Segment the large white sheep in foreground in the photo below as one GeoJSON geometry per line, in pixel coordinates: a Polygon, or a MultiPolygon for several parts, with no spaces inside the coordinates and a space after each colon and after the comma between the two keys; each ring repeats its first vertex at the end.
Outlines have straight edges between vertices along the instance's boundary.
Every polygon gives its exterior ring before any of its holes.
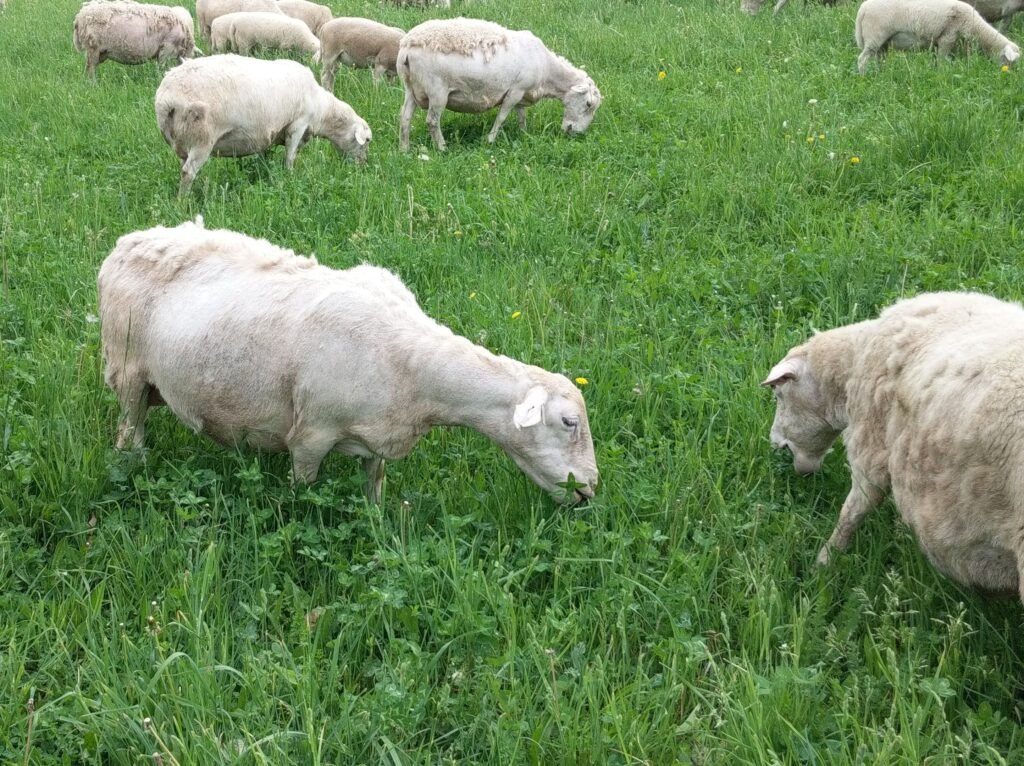
{"type": "Polygon", "coordinates": [[[817,471],[836,436],[842,435],[853,481],[832,536],[818,555],[819,564],[829,564],[833,550],[844,550],[865,516],[891,491],[894,502],[930,560],[941,571],[964,585],[989,592],[1024,594],[1024,382],[1024,308],[977,293],[933,293],[898,302],[871,320],[820,333],[790,351],[770,372],[763,384],[773,387],[778,405],[771,433],[772,445],[791,450],[797,473],[817,471]]]}
{"type": "Polygon", "coordinates": [[[84,5],[75,17],[73,40],[75,48],[86,54],[86,75],[94,77],[96,66],[107,59],[126,64],[139,64],[150,60],[174,58],[180,61],[202,53],[195,45],[192,17],[184,7],[140,4],[141,3],[95,0],[84,5]]]}
{"type": "Polygon", "coordinates": [[[278,9],[287,15],[304,22],[313,34],[319,34],[321,28],[333,18],[331,9],[323,5],[307,0],[277,0],[278,9]]]}
{"type": "Polygon", "coordinates": [[[320,30],[319,37],[321,44],[321,85],[333,93],[335,74],[339,61],[349,66],[372,68],[375,83],[383,75],[396,76],[398,70],[396,64],[400,42],[405,33],[402,29],[385,25],[372,20],[356,17],[340,17],[325,24],[320,30]]]}
{"type": "Polygon", "coordinates": [[[975,8],[960,0],[865,0],[859,8],[855,25],[855,40],[861,52],[857,63],[859,72],[865,72],[871,59],[878,57],[889,48],[908,50],[934,47],[940,56],[949,57],[959,40],[976,41],[990,56],[998,57],[1002,64],[1012,63],[1020,57],[1020,48],[985,21],[975,8]]]}
{"type": "Polygon", "coordinates": [[[440,129],[441,114],[446,109],[457,112],[478,113],[499,107],[495,122],[487,138],[492,144],[510,112],[515,108],[520,129],[525,129],[525,108],[544,98],[557,98],[564,103],[563,130],[569,133],[582,133],[590,124],[601,101],[601,94],[588,74],[551,51],[530,31],[512,31],[491,22],[472,19],[457,18],[446,20],[431,20],[414,27],[402,38],[397,61],[398,74],[405,88],[405,98],[400,115],[400,149],[408,151],[411,120],[417,108],[427,110],[427,126],[438,150],[444,150],[446,145],[440,129]]]}
{"type": "Polygon", "coordinates": [[[246,56],[253,48],[260,47],[278,50],[289,50],[306,53],[317,58],[320,51],[320,42],[303,21],[278,13],[252,12],[237,12],[220,16],[212,21],[210,38],[211,48],[218,52],[235,51],[246,56]]]}
{"type": "Polygon", "coordinates": [[[196,0],[196,20],[201,33],[205,38],[210,39],[213,20],[220,16],[236,12],[266,12],[284,15],[275,0],[196,0]]]}
{"type": "Polygon", "coordinates": [[[321,88],[310,70],[297,62],[282,59],[269,61],[228,54],[221,54],[191,61],[169,71],[156,91],[155,106],[158,125],[165,139],[182,161],[179,195],[187,194],[199,170],[210,156],[240,156],[259,153],[275,145],[285,145],[285,166],[291,170],[298,148],[312,136],[327,137],[339,152],[361,163],[365,162],[372,133],[366,122],[347,104],[321,88]]]}
{"type": "Polygon", "coordinates": [[[189,427],[227,445],[248,444],[263,450],[291,452],[294,479],[309,483],[316,478],[321,461],[332,450],[363,458],[370,499],[379,501],[384,460],[400,459],[434,426],[461,425],[475,429],[499,444],[529,477],[550,493],[577,501],[594,494],[598,475],[585,404],[580,392],[566,377],[489,352],[424,315],[412,293],[390,271],[367,265],[337,271],[264,241],[226,230],[205,231],[200,222],[136,232],[121,237],[99,271],[98,284],[105,380],[118,396],[123,412],[116,445],[142,447],[148,408],[164,403],[189,427]]]}

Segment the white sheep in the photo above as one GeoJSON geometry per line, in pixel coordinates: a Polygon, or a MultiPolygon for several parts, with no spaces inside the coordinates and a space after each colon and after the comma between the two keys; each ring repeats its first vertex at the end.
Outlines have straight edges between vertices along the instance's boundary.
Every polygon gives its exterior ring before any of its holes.
{"type": "Polygon", "coordinates": [[[299,20],[306,24],[313,34],[319,34],[321,28],[333,18],[331,9],[323,5],[305,0],[277,0],[278,7],[282,12],[291,17],[299,20]]]}
{"type": "Polygon", "coordinates": [[[116,393],[123,411],[116,447],[142,446],[148,407],[165,403],[184,424],[227,445],[247,444],[266,451],[290,451],[296,481],[315,481],[321,461],[332,450],[363,458],[371,501],[379,501],[384,460],[402,459],[433,426],[458,425],[473,428],[499,444],[531,479],[548,491],[576,501],[592,496],[599,480],[585,404],[579,391],[566,377],[492,353],[430,319],[398,277],[384,269],[367,265],[337,271],[264,241],[224,230],[206,231],[198,221],[171,228],[158,227],[122,236],[99,270],[98,284],[105,380],[116,393]]]}
{"type": "Polygon", "coordinates": [[[1013,15],[1024,10],[1024,0],[968,0],[969,4],[976,8],[983,18],[990,23],[994,23],[1007,20],[1013,15]]]}
{"type": "Polygon", "coordinates": [[[372,68],[375,83],[383,74],[393,78],[397,73],[396,63],[400,41],[405,33],[402,29],[385,25],[368,19],[353,17],[340,17],[329,22],[322,27],[319,34],[321,45],[321,83],[324,88],[333,92],[335,74],[339,60],[348,66],[372,68]]]}
{"type": "Polygon", "coordinates": [[[865,72],[871,59],[879,57],[888,48],[907,50],[934,47],[940,56],[948,57],[960,39],[977,41],[982,48],[991,55],[998,56],[1003,64],[1012,63],[1020,57],[1020,48],[985,21],[975,8],[960,0],[865,0],[858,10],[855,27],[855,40],[861,52],[857,63],[859,72],[865,72]]]}
{"type": "Polygon", "coordinates": [[[529,31],[513,31],[487,21],[458,18],[447,20],[431,20],[414,27],[402,39],[396,65],[405,89],[405,98],[400,115],[400,149],[408,151],[411,120],[417,108],[427,109],[427,126],[438,150],[446,149],[440,127],[441,113],[446,110],[477,114],[500,106],[488,139],[492,144],[510,112],[515,108],[520,129],[525,129],[525,108],[544,98],[557,98],[565,104],[562,128],[569,133],[582,133],[590,124],[601,101],[601,94],[588,74],[547,49],[543,42],[529,31]]]}
{"type": "Polygon", "coordinates": [[[108,59],[125,64],[138,64],[155,59],[175,58],[180,61],[202,53],[195,45],[192,17],[184,7],[140,4],[135,2],[95,0],[82,6],[75,18],[73,41],[76,49],[86,54],[86,75],[94,78],[97,65],[108,59]]]}
{"type": "Polygon", "coordinates": [[[201,33],[205,38],[210,39],[213,20],[220,16],[236,12],[265,12],[285,15],[275,0],[196,0],[196,19],[201,33]]]}
{"type": "Polygon", "coordinates": [[[239,156],[259,153],[275,145],[285,145],[285,166],[290,169],[300,146],[311,136],[327,137],[338,151],[361,163],[365,161],[372,133],[366,122],[349,106],[321,88],[310,70],[299,63],[285,59],[269,61],[228,54],[221,54],[191,61],[168,71],[155,94],[155,106],[158,125],[165,139],[182,161],[179,195],[187,194],[198,171],[210,156],[239,156]]]}
{"type": "Polygon", "coordinates": [[[236,12],[220,16],[212,21],[210,40],[212,50],[220,52],[231,50],[246,55],[254,48],[259,47],[302,52],[312,55],[316,60],[320,51],[320,42],[303,21],[285,15],[260,12],[236,12]]]}
{"type": "MultiPolygon", "coordinates": [[[[752,15],[756,15],[767,0],[741,0],[741,9],[752,15]]],[[[776,14],[787,4],[788,0],[778,0],[773,9],[773,13],[776,14]]],[[[838,0],[820,0],[821,5],[834,5],[838,0]]]]}
{"type": "Polygon", "coordinates": [[[834,440],[842,434],[853,482],[832,535],[818,555],[818,563],[828,565],[834,550],[844,550],[861,521],[890,491],[904,521],[911,527],[926,555],[938,569],[964,585],[990,592],[1018,592],[1024,601],[1024,409],[1020,405],[1024,388],[1024,308],[978,293],[931,293],[898,302],[874,319],[820,333],[790,351],[770,372],[764,382],[775,390],[777,409],[771,432],[772,445],[791,450],[797,473],[816,472],[834,440]]]}

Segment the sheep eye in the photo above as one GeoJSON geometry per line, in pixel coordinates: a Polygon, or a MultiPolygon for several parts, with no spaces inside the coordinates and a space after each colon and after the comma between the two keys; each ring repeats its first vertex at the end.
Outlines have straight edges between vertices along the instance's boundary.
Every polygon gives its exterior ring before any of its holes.
{"type": "Polygon", "coordinates": [[[578,427],[578,419],[562,416],[562,423],[567,427],[574,428],[578,427]]]}

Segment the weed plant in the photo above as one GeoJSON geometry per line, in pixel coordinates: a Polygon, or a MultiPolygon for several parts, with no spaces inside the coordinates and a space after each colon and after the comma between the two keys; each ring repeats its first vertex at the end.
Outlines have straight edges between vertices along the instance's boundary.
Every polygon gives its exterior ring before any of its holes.
{"type": "Polygon", "coordinates": [[[179,164],[156,128],[152,101],[163,67],[102,64],[92,84],[70,40],[77,0],[10,0],[0,19],[0,612],[0,762],[12,764],[718,764],[1021,764],[1022,606],[966,592],[932,570],[890,504],[875,513],[830,569],[818,570],[813,557],[831,530],[850,479],[839,447],[815,477],[801,478],[768,445],[772,398],[757,384],[775,360],[812,331],[870,317],[897,297],[935,289],[977,289],[1015,300],[1022,298],[1022,75],[974,54],[938,64],[930,54],[893,55],[866,77],[855,74],[854,4],[792,3],[779,15],[744,16],[735,1],[459,0],[450,12],[330,0],[335,11],[410,27],[428,15],[467,14],[530,30],[594,76],[606,99],[585,137],[563,137],[556,101],[530,108],[525,134],[510,119],[493,147],[484,140],[493,116],[444,114],[449,152],[435,153],[419,112],[410,155],[396,150],[400,84],[372,85],[369,72],[340,71],[336,91],[373,126],[369,165],[344,164],[325,141],[312,140],[288,174],[278,148],[264,157],[210,160],[187,199],[176,198],[179,164]],[[103,383],[95,289],[96,269],[122,233],[201,215],[207,223],[266,238],[340,268],[367,261],[399,272],[431,316],[492,350],[588,381],[584,387],[603,482],[586,508],[557,507],[486,439],[466,430],[433,431],[406,460],[389,465],[383,503],[365,503],[357,460],[331,456],[314,486],[291,489],[286,457],[225,450],[155,410],[143,455],[114,453],[117,401],[103,383]]]}

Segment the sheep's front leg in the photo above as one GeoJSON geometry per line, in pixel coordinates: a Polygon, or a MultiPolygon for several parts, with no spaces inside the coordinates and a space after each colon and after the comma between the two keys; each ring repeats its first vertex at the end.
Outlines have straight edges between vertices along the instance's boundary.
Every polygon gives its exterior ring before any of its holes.
{"type": "Polygon", "coordinates": [[[311,483],[316,480],[321,462],[333,448],[337,440],[334,434],[313,431],[299,434],[289,434],[288,441],[288,446],[293,462],[293,483],[311,483]]]}
{"type": "Polygon", "coordinates": [[[951,58],[955,46],[959,38],[959,30],[955,29],[948,29],[939,36],[936,41],[936,49],[938,57],[943,58],[951,58]]]}
{"type": "Polygon", "coordinates": [[[333,94],[336,70],[338,65],[338,58],[336,57],[331,59],[322,61],[321,85],[324,89],[333,94]]]}
{"type": "Polygon", "coordinates": [[[378,456],[363,458],[362,463],[367,476],[366,494],[370,502],[376,504],[380,503],[382,491],[382,485],[384,477],[384,459],[378,456]]]}
{"type": "Polygon", "coordinates": [[[304,122],[295,122],[289,128],[286,137],[286,144],[285,165],[290,171],[293,167],[297,152],[303,142],[303,138],[308,128],[308,124],[304,122]]]}
{"type": "Polygon", "coordinates": [[[181,169],[181,177],[179,189],[179,196],[186,196],[190,191],[195,178],[201,168],[209,158],[212,152],[213,144],[208,145],[191,147],[181,169]]]}
{"type": "Polygon", "coordinates": [[[864,475],[854,470],[852,487],[844,503],[836,526],[829,540],[820,550],[817,559],[819,565],[826,566],[830,564],[833,550],[843,551],[847,548],[853,535],[867,514],[878,506],[884,497],[886,490],[877,483],[869,481],[864,475]]]}
{"type": "Polygon", "coordinates": [[[504,99],[501,104],[493,127],[488,135],[488,143],[495,143],[497,135],[502,125],[513,109],[518,107],[524,95],[523,90],[510,90],[506,94],[504,99]]]}
{"type": "Polygon", "coordinates": [[[784,7],[788,0],[779,0],[774,7],[773,13],[776,14],[784,7]]]}
{"type": "Polygon", "coordinates": [[[406,85],[404,102],[400,112],[399,141],[400,151],[405,152],[409,150],[410,141],[409,137],[412,118],[416,110],[416,103],[410,87],[406,85]]]}

